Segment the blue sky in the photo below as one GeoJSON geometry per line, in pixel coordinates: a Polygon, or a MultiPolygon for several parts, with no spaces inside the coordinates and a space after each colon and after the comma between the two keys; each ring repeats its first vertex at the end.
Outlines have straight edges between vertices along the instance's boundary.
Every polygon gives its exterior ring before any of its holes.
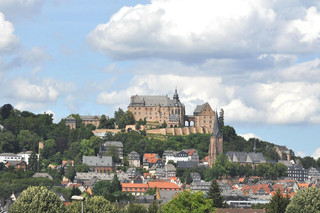
{"type": "Polygon", "coordinates": [[[197,104],[207,102],[215,109],[223,108],[225,112],[225,123],[235,127],[237,133],[247,137],[252,136],[281,145],[285,145],[301,155],[310,155],[320,157],[319,133],[320,113],[320,60],[319,55],[320,41],[320,4],[316,1],[288,0],[260,1],[238,0],[214,1],[210,0],[187,0],[121,1],[99,0],[86,1],[76,0],[0,0],[0,105],[8,103],[21,110],[27,110],[37,113],[49,112],[54,114],[56,123],[71,113],[88,114],[105,114],[112,117],[115,110],[119,107],[126,109],[130,96],[135,94],[166,95],[172,96],[176,86],[188,114],[192,114],[197,104]]]}

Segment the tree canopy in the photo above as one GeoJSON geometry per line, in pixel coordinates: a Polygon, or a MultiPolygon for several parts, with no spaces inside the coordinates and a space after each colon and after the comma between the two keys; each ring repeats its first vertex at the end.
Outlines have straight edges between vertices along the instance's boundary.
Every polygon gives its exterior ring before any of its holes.
{"type": "Polygon", "coordinates": [[[25,212],[63,212],[65,211],[65,207],[63,203],[58,197],[55,193],[42,186],[33,186],[35,187],[30,187],[22,192],[21,194],[17,199],[10,207],[10,212],[16,213],[25,212]]]}
{"type": "Polygon", "coordinates": [[[163,212],[171,213],[175,213],[180,212],[180,213],[199,212],[211,212],[213,209],[210,199],[205,198],[202,192],[201,191],[193,192],[189,190],[184,190],[184,191],[180,193],[170,201],[168,203],[164,204],[162,208],[163,212]]]}
{"type": "Polygon", "coordinates": [[[293,197],[287,207],[286,210],[287,213],[307,213],[305,212],[319,213],[320,211],[320,189],[311,187],[312,188],[305,188],[298,191],[293,197]]]}

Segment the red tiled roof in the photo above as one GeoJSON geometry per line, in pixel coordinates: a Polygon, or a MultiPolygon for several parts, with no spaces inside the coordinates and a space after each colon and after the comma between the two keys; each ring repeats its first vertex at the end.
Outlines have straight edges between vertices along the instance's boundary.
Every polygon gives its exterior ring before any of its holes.
{"type": "Polygon", "coordinates": [[[299,188],[309,188],[310,184],[308,183],[298,183],[299,188]]]}
{"type": "Polygon", "coordinates": [[[148,184],[150,188],[154,188],[157,187],[159,189],[174,189],[178,190],[182,189],[176,184],[171,182],[148,182],[148,184]]]}
{"type": "Polygon", "coordinates": [[[158,158],[148,158],[147,161],[148,159],[148,163],[155,163],[160,159],[158,158]]]}
{"type": "Polygon", "coordinates": [[[194,150],[188,150],[186,151],[188,155],[189,156],[190,156],[196,151],[194,150]]]}
{"type": "Polygon", "coordinates": [[[144,156],[145,159],[153,158],[157,155],[154,153],[145,153],[144,156]]]}

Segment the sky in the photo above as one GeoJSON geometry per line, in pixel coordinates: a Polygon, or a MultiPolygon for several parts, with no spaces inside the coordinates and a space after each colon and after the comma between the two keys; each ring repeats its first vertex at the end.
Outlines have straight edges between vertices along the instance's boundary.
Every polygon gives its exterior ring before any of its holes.
{"type": "Polygon", "coordinates": [[[290,148],[299,156],[309,155],[316,158],[320,157],[320,25],[320,2],[313,0],[223,0],[140,0],[93,0],[89,1],[77,0],[0,0],[0,106],[9,103],[19,110],[25,110],[37,113],[53,113],[55,123],[74,112],[83,115],[98,115],[105,114],[111,117],[117,108],[127,109],[131,95],[172,95],[177,87],[181,102],[185,104],[187,114],[192,114],[197,104],[209,103],[214,110],[224,109],[225,124],[233,126],[237,133],[247,138],[254,137],[290,148]]]}

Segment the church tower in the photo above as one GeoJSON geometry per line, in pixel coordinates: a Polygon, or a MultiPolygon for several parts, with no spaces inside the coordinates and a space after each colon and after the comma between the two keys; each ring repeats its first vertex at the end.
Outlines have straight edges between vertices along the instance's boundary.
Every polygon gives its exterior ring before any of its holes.
{"type": "Polygon", "coordinates": [[[212,134],[210,138],[209,152],[208,157],[208,163],[210,167],[211,169],[212,167],[212,166],[215,162],[216,157],[220,154],[223,153],[223,139],[219,125],[217,110],[215,113],[215,118],[214,123],[213,130],[212,134]]]}

